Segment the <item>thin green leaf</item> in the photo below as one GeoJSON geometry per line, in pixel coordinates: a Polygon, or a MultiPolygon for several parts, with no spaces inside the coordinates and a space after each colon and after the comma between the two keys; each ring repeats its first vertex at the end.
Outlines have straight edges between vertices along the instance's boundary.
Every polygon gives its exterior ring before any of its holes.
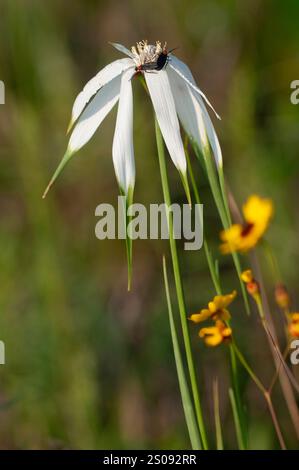
{"type": "Polygon", "coordinates": [[[186,195],[189,206],[191,206],[192,205],[191,196],[188,180],[187,173],[185,173],[179,172],[181,179],[186,195]]]}
{"type": "Polygon", "coordinates": [[[48,185],[43,194],[43,199],[45,198],[48,192],[53,184],[64,168],[65,166],[72,157],[74,154],[74,152],[72,152],[69,150],[67,150],[62,159],[56,170],[53,175],[48,185]]]}
{"type": "Polygon", "coordinates": [[[219,281],[219,261],[217,258],[215,261],[215,271],[218,279],[219,281]]]}
{"type": "MultiPolygon", "coordinates": [[[[179,261],[176,243],[173,232],[173,220],[171,211],[167,211],[167,218],[169,234],[169,240],[175,284],[180,317],[184,344],[192,393],[197,421],[203,448],[206,450],[208,449],[208,442],[202,410],[198,385],[191,344],[188,327],[187,316],[183,286],[181,277],[179,261]]],[[[168,179],[163,139],[156,117],[155,120],[155,126],[157,147],[160,172],[164,200],[168,209],[171,205],[171,200],[168,179]]]]}
{"type": "Polygon", "coordinates": [[[133,188],[129,188],[128,194],[126,200],[126,222],[125,220],[126,226],[126,246],[127,256],[128,278],[128,291],[132,290],[131,289],[132,277],[132,257],[133,245],[132,238],[130,234],[128,234],[128,228],[127,230],[128,225],[132,218],[127,216],[127,210],[129,206],[133,203],[133,188]]]}
{"type": "Polygon", "coordinates": [[[217,450],[223,450],[224,446],[223,445],[223,441],[222,432],[221,421],[219,403],[219,396],[218,381],[216,377],[213,382],[213,396],[214,414],[215,424],[216,438],[216,442],[217,450]]]}
{"type": "Polygon", "coordinates": [[[234,392],[232,388],[229,388],[229,395],[231,403],[233,414],[234,421],[238,446],[239,450],[245,450],[243,443],[241,427],[241,424],[239,418],[234,392]]]}
{"type": "Polygon", "coordinates": [[[177,336],[173,315],[171,301],[170,297],[168,277],[165,257],[163,255],[163,268],[165,288],[168,309],[171,334],[178,377],[179,384],[184,412],[187,426],[192,447],[193,450],[201,450],[201,444],[194,411],[189,390],[188,387],[183,365],[182,359],[177,336]]]}
{"type": "MultiPolygon", "coordinates": [[[[210,148],[207,146],[203,151],[204,162],[207,175],[213,197],[224,229],[226,229],[231,225],[230,221],[230,217],[227,213],[228,207],[226,196],[223,185],[222,186],[220,182],[218,173],[216,171],[214,160],[211,154],[210,148]]],[[[250,314],[250,307],[247,292],[244,283],[241,281],[240,276],[242,271],[241,269],[241,265],[238,253],[232,251],[231,255],[233,259],[235,267],[238,277],[243,298],[246,311],[249,316],[250,314]]],[[[195,141],[192,141],[192,145],[196,156],[201,162],[201,157],[202,153],[195,141]]]]}

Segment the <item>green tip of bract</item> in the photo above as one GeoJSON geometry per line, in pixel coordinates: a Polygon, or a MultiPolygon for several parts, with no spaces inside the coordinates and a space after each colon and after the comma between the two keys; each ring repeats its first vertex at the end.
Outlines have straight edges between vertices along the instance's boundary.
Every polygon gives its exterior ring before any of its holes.
{"type": "Polygon", "coordinates": [[[68,149],[65,154],[57,168],[52,177],[50,181],[43,194],[42,198],[44,199],[52,186],[61,172],[65,166],[66,164],[73,155],[73,153],[68,149]]]}
{"type": "Polygon", "coordinates": [[[132,277],[132,270],[130,265],[130,268],[128,263],[128,282],[127,289],[129,293],[131,291],[132,277]]]}
{"type": "Polygon", "coordinates": [[[73,118],[72,117],[67,128],[66,135],[68,135],[72,128],[74,124],[73,118]]]}
{"type": "Polygon", "coordinates": [[[42,199],[46,199],[44,198],[48,195],[47,194],[50,189],[52,185],[52,179],[47,186],[42,196],[42,199]]]}
{"type": "Polygon", "coordinates": [[[119,190],[122,197],[123,203],[123,213],[126,238],[125,240],[126,244],[127,269],[128,280],[127,289],[129,291],[131,290],[132,282],[132,238],[128,232],[128,227],[130,220],[130,216],[128,216],[128,208],[133,202],[133,194],[134,188],[130,186],[127,193],[119,183],[119,190]]]}
{"type": "Polygon", "coordinates": [[[127,209],[133,202],[133,196],[134,188],[130,186],[126,197],[126,234],[127,254],[128,276],[128,291],[132,290],[131,289],[132,281],[132,237],[128,233],[127,229],[129,221],[130,221],[130,217],[127,216],[127,209]]]}
{"type": "Polygon", "coordinates": [[[132,280],[132,239],[127,235],[126,239],[126,243],[127,261],[127,269],[128,281],[127,290],[129,291],[131,290],[132,280]]]}
{"type": "Polygon", "coordinates": [[[191,195],[188,181],[187,172],[183,173],[184,172],[180,172],[180,174],[182,182],[186,195],[189,206],[191,207],[192,203],[191,199],[191,195]]]}

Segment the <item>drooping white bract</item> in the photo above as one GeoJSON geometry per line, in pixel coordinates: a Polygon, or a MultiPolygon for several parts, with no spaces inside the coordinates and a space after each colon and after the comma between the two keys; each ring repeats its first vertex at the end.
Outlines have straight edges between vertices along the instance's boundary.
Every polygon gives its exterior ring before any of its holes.
{"type": "Polygon", "coordinates": [[[185,154],[180,132],[179,120],[189,136],[203,150],[210,144],[218,167],[222,167],[222,156],[218,139],[205,105],[206,103],[215,113],[219,117],[205,95],[197,86],[190,70],[186,65],[172,54],[167,52],[166,44],[162,47],[160,42],[150,46],[146,41],[142,41],[130,50],[120,44],[112,43],[114,47],[129,57],[111,62],[87,83],[74,102],[69,130],[73,128],[65,155],[53,176],[45,192],[44,197],[55,180],[71,157],[89,141],[106,116],[119,101],[112,151],[113,162],[118,183],[122,192],[127,196],[133,193],[135,181],[135,170],[133,140],[133,111],[132,78],[137,73],[143,73],[161,132],[171,158],[181,175],[183,182],[187,183],[187,171],[185,154]]]}

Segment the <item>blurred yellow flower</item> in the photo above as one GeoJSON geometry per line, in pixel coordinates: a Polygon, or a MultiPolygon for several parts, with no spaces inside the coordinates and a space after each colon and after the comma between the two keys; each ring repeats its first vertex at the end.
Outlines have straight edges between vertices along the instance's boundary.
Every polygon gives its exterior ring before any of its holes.
{"type": "Polygon", "coordinates": [[[226,307],[233,301],[237,294],[234,290],[231,294],[223,295],[216,295],[213,300],[208,303],[208,308],[202,309],[200,312],[192,314],[189,318],[192,322],[196,323],[200,323],[211,318],[213,321],[220,320],[226,321],[230,319],[230,314],[226,307]]]}
{"type": "Polygon", "coordinates": [[[231,328],[227,327],[225,323],[221,320],[217,320],[214,326],[202,328],[199,332],[199,336],[203,339],[206,345],[212,347],[218,346],[220,344],[225,341],[231,340],[232,332],[231,328]]]}
{"type": "Polygon", "coordinates": [[[248,270],[243,271],[240,276],[242,281],[247,284],[247,283],[252,282],[253,278],[252,272],[249,268],[248,270]]]}
{"type": "Polygon", "coordinates": [[[289,331],[289,333],[292,337],[299,338],[299,313],[295,312],[290,315],[291,320],[288,327],[289,331]]]}
{"type": "Polygon", "coordinates": [[[247,270],[242,272],[240,278],[241,276],[241,279],[246,285],[247,292],[254,298],[256,302],[260,301],[260,289],[258,281],[253,277],[252,271],[249,269],[247,270]]]}
{"type": "Polygon", "coordinates": [[[267,229],[273,213],[273,205],[271,200],[262,198],[256,195],[251,195],[243,206],[243,212],[245,223],[243,224],[235,224],[220,233],[220,237],[223,243],[220,245],[220,249],[223,254],[225,254],[237,251],[242,252],[246,252],[254,247],[262,237],[267,229]]]}
{"type": "Polygon", "coordinates": [[[208,303],[208,308],[203,309],[199,312],[193,314],[188,318],[195,323],[199,323],[210,319],[216,322],[214,326],[205,327],[200,329],[199,333],[199,337],[202,338],[207,346],[216,346],[220,344],[224,341],[230,339],[233,331],[225,323],[232,317],[227,309],[238,293],[234,290],[231,294],[223,295],[218,295],[213,298],[213,300],[208,303]]]}
{"type": "Polygon", "coordinates": [[[290,297],[287,289],[286,286],[281,283],[278,283],[275,288],[275,299],[278,306],[283,310],[288,310],[290,307],[291,302],[290,301],[290,297]]]}

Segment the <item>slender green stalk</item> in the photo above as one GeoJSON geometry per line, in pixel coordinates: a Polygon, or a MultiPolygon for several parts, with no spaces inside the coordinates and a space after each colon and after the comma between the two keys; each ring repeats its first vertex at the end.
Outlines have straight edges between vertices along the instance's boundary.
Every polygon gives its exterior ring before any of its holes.
{"type": "MultiPolygon", "coordinates": [[[[223,169],[220,170],[220,174],[222,174],[222,180],[218,178],[216,173],[215,168],[214,162],[211,155],[210,150],[208,150],[205,155],[205,159],[207,170],[208,177],[212,191],[213,196],[223,225],[224,229],[228,229],[231,224],[231,220],[226,194],[224,184],[223,169]]],[[[247,293],[244,285],[240,278],[242,272],[241,265],[238,254],[236,252],[232,252],[232,256],[235,267],[237,272],[243,298],[247,314],[250,314],[250,308],[247,293]]]]}
{"type": "Polygon", "coordinates": [[[240,427],[241,433],[240,438],[242,441],[242,446],[245,450],[247,447],[247,439],[248,441],[246,418],[242,402],[241,395],[239,380],[239,376],[237,363],[234,348],[230,344],[230,354],[231,376],[231,381],[233,386],[234,396],[236,404],[236,411],[238,415],[238,422],[240,423],[240,427]]]}
{"type": "MultiPolygon", "coordinates": [[[[208,178],[212,193],[223,227],[226,228],[229,226],[229,223],[225,209],[221,193],[219,186],[219,182],[212,159],[210,151],[207,147],[204,151],[204,160],[206,168],[208,178]]],[[[198,154],[198,148],[196,152],[198,154]]]]}
{"type": "MultiPolygon", "coordinates": [[[[213,283],[217,294],[221,294],[221,288],[218,273],[216,272],[215,265],[206,239],[204,235],[204,240],[203,244],[206,258],[213,283]]],[[[194,194],[196,203],[201,204],[199,193],[195,179],[191,163],[189,153],[185,147],[186,161],[187,159],[188,168],[191,184],[194,194]]]]}
{"type": "Polygon", "coordinates": [[[219,392],[218,383],[217,379],[214,379],[213,384],[213,394],[214,416],[215,422],[216,440],[216,444],[217,450],[222,450],[224,449],[222,433],[221,420],[220,415],[219,396],[219,392]]]}
{"type": "Polygon", "coordinates": [[[275,412],[270,394],[267,392],[264,394],[271,416],[277,435],[280,445],[282,450],[286,450],[286,446],[282,433],[280,429],[279,423],[275,412]]]}
{"type": "MultiPolygon", "coordinates": [[[[238,373],[235,355],[235,353],[232,347],[230,347],[231,376],[235,396],[236,400],[236,408],[238,415],[238,420],[241,424],[241,432],[242,444],[245,449],[246,447],[247,440],[246,419],[242,404],[241,395],[238,377],[238,373]]],[[[208,244],[204,236],[204,248],[207,261],[212,280],[217,294],[220,295],[222,294],[219,278],[218,272],[216,270],[211,253],[208,244]]],[[[201,203],[198,189],[194,175],[189,154],[185,144],[185,151],[188,167],[191,184],[194,194],[196,203],[199,204],[201,203]]]]}
{"type": "Polygon", "coordinates": [[[127,267],[128,282],[127,287],[128,291],[132,290],[131,289],[132,279],[132,253],[133,251],[131,234],[128,233],[128,225],[132,218],[126,214],[128,214],[128,209],[133,202],[133,190],[131,187],[129,191],[127,196],[123,190],[119,185],[119,191],[122,198],[122,209],[123,221],[126,233],[126,239],[125,241],[126,245],[127,267]]]}
{"type": "Polygon", "coordinates": [[[254,295],[255,304],[256,302],[258,312],[261,319],[264,324],[265,318],[265,314],[263,306],[261,297],[259,293],[255,296],[254,295]]]}
{"type": "MultiPolygon", "coordinates": [[[[173,221],[171,211],[167,209],[167,217],[169,233],[170,249],[173,267],[174,276],[182,330],[185,349],[189,373],[195,409],[203,448],[208,450],[208,444],[199,395],[196,375],[192,353],[190,340],[187,321],[187,315],[179,264],[176,242],[173,235],[173,221]]],[[[171,201],[167,174],[166,167],[164,147],[162,135],[157,121],[155,117],[155,126],[157,146],[160,170],[164,201],[168,209],[171,205],[171,201]]]]}
{"type": "Polygon", "coordinates": [[[249,375],[263,394],[265,394],[267,391],[263,384],[261,382],[248,364],[243,355],[238,348],[235,343],[232,343],[233,348],[240,362],[248,373],[249,375]]]}
{"type": "Polygon", "coordinates": [[[291,370],[286,363],[282,354],[265,320],[263,323],[264,328],[269,340],[270,346],[272,346],[273,350],[277,357],[277,365],[281,364],[283,369],[287,376],[290,383],[293,387],[295,391],[299,394],[299,385],[294,375],[291,370]]]}
{"type": "MultiPolygon", "coordinates": [[[[291,384],[295,390],[299,393],[299,385],[291,370],[290,370],[285,361],[284,357],[281,352],[278,344],[270,330],[269,326],[268,326],[263,305],[261,297],[257,296],[255,300],[264,330],[269,341],[270,347],[277,359],[276,365],[278,369],[281,364],[291,384]]],[[[274,359],[275,361],[275,356],[274,359]]]]}
{"type": "Polygon", "coordinates": [[[166,261],[163,255],[163,267],[165,290],[167,302],[169,316],[170,328],[173,346],[178,378],[182,401],[186,422],[192,447],[195,450],[200,450],[201,446],[195,414],[188,386],[183,364],[174,320],[169,289],[166,261]]]}
{"type": "Polygon", "coordinates": [[[218,171],[219,177],[220,187],[223,200],[226,213],[229,224],[231,225],[232,222],[229,207],[225,182],[223,167],[221,166],[218,171]]]}
{"type": "Polygon", "coordinates": [[[271,271],[275,282],[277,283],[281,282],[282,278],[280,271],[280,270],[277,259],[270,243],[265,239],[264,238],[261,242],[261,246],[264,250],[264,254],[266,258],[271,271]]]}
{"type": "Polygon", "coordinates": [[[252,252],[252,263],[259,283],[262,296],[263,308],[265,317],[266,317],[269,333],[266,331],[270,346],[271,352],[273,356],[276,369],[279,369],[279,379],[281,387],[295,431],[298,439],[299,439],[299,417],[298,408],[292,388],[290,377],[285,367],[286,367],[285,361],[279,362],[279,349],[277,346],[277,336],[268,302],[261,270],[260,264],[255,251],[252,252]],[[280,362],[283,367],[280,367],[280,362]]]}
{"type": "MultiPolygon", "coordinates": [[[[228,201],[224,173],[222,165],[218,170],[218,173],[221,193],[227,220],[227,226],[231,226],[232,222],[228,201]]],[[[245,287],[240,278],[241,273],[242,271],[240,262],[238,254],[234,251],[232,254],[233,259],[239,279],[246,309],[247,313],[250,314],[250,309],[247,292],[245,287]]],[[[215,172],[215,168],[211,164],[213,172],[215,172]]],[[[212,161],[211,155],[209,155],[209,160],[212,161]]]]}
{"type": "Polygon", "coordinates": [[[242,438],[241,425],[239,420],[239,416],[237,410],[237,406],[235,397],[234,392],[232,388],[230,388],[229,391],[229,395],[231,403],[233,414],[236,432],[237,439],[238,445],[239,450],[245,450],[245,449],[242,438]]]}
{"type": "MultiPolygon", "coordinates": [[[[276,368],[269,386],[268,389],[269,394],[271,394],[279,376],[280,368],[281,370],[282,363],[280,362],[276,368]]],[[[283,357],[284,361],[286,360],[289,353],[289,345],[287,345],[283,354],[283,357]]]]}
{"type": "MultiPolygon", "coordinates": [[[[219,180],[218,176],[217,176],[215,167],[209,147],[206,147],[203,153],[206,170],[213,197],[224,229],[227,229],[231,225],[230,220],[230,215],[228,216],[229,209],[228,207],[227,200],[224,202],[219,180]]],[[[233,260],[240,284],[242,294],[247,314],[250,314],[250,308],[247,293],[245,287],[240,278],[241,272],[242,272],[239,257],[236,252],[232,252],[232,256],[233,260]]],[[[200,160],[200,151],[195,143],[192,140],[192,144],[196,155],[200,160]]]]}
{"type": "Polygon", "coordinates": [[[284,440],[275,411],[273,405],[270,393],[261,382],[249,365],[243,355],[238,348],[234,342],[233,346],[237,356],[243,366],[262,393],[264,397],[268,407],[274,427],[282,450],[286,450],[286,446],[284,440]]]}

